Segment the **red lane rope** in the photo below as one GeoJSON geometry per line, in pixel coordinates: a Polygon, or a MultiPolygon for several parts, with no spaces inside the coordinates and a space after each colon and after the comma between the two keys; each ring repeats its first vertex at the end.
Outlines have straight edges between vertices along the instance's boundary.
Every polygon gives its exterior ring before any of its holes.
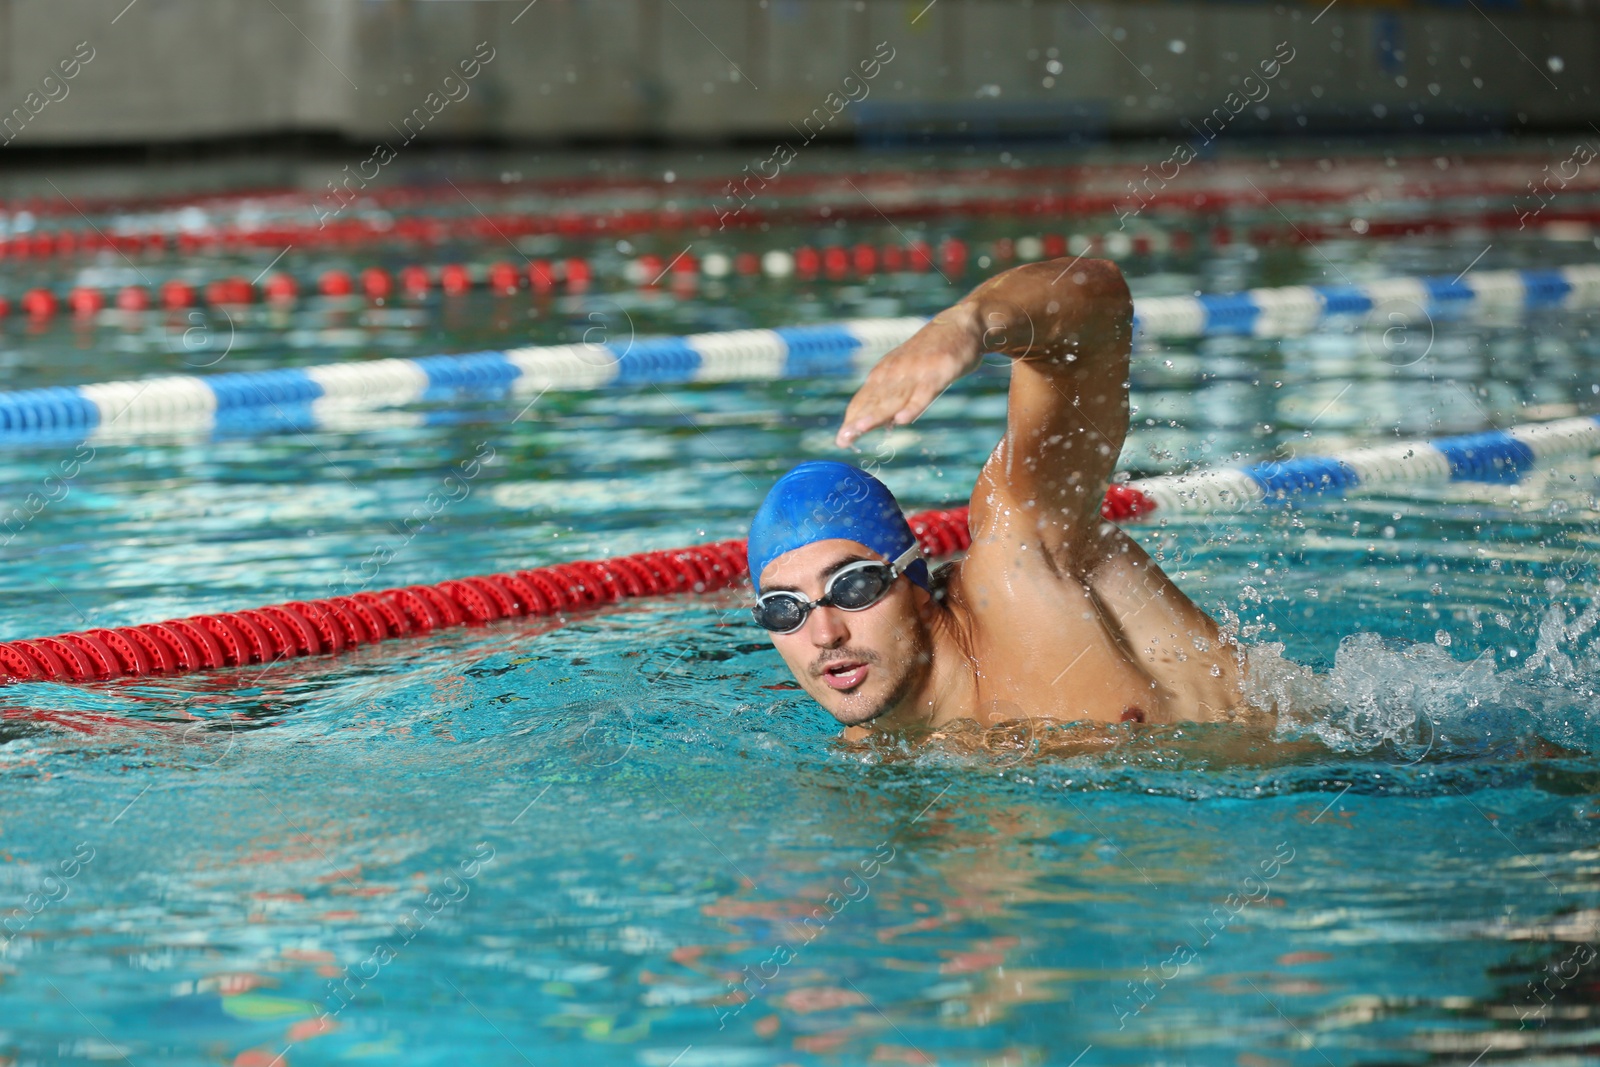
{"type": "MultiPolygon", "coordinates": [[[[1528,154],[1498,152],[1459,157],[1443,172],[1432,154],[1398,158],[1343,155],[1336,170],[1325,171],[1319,159],[1280,160],[1274,172],[1285,185],[1398,183],[1400,189],[1431,198],[1487,191],[1485,174],[1498,177],[1489,188],[1521,189],[1539,160],[1528,154]]],[[[623,195],[681,199],[690,195],[720,195],[735,176],[725,173],[657,179],[634,175],[577,175],[473,182],[462,178],[447,193],[437,184],[406,184],[362,189],[361,200],[394,213],[435,210],[442,204],[458,205],[463,192],[477,203],[507,197],[544,196],[623,195]]],[[[855,195],[845,183],[846,176],[872,193],[884,188],[924,191],[931,186],[992,188],[1052,183],[1071,188],[1092,183],[1136,181],[1149,176],[1137,163],[1105,161],[994,167],[984,166],[914,170],[875,169],[844,176],[827,173],[784,175],[784,187],[792,197],[807,197],[832,191],[855,195]]],[[[158,194],[116,198],[31,196],[0,199],[0,211],[76,219],[83,214],[132,213],[191,208],[214,212],[236,211],[243,207],[307,210],[312,204],[327,204],[327,193],[284,186],[238,188],[224,192],[158,194]]],[[[1241,174],[1259,174],[1258,163],[1243,160],[1192,164],[1201,172],[1222,180],[1241,174]]]]}
{"type": "MultiPolygon", "coordinates": [[[[420,585],[130,626],[0,643],[0,684],[31,680],[74,682],[272,663],[283,659],[327,653],[418,633],[509,618],[554,615],[630,598],[721,589],[737,584],[747,573],[745,541],[733,540],[692,547],[420,585]]],[[[969,547],[966,507],[920,513],[909,520],[926,554],[944,557],[969,547]]],[[[1126,490],[1102,509],[1109,519],[1125,516],[1137,490],[1126,490]]]]}
{"type": "MultiPolygon", "coordinates": [[[[878,223],[883,219],[1042,217],[1085,220],[1114,218],[1118,209],[1144,215],[1207,217],[1235,210],[1262,210],[1260,195],[1231,188],[1193,188],[1136,195],[1132,189],[1074,190],[1069,185],[1060,190],[978,190],[957,199],[929,198],[889,204],[882,210],[850,199],[837,202],[776,202],[731,213],[736,201],[720,205],[715,196],[684,206],[546,213],[497,208],[484,216],[412,216],[379,220],[361,218],[315,221],[291,216],[262,224],[221,221],[201,230],[172,232],[162,229],[123,233],[68,225],[0,238],[0,259],[34,259],[113,251],[126,255],[167,253],[240,252],[250,249],[313,248],[336,249],[375,245],[421,246],[468,241],[497,245],[509,238],[544,237],[607,239],[644,234],[762,229],[777,225],[831,226],[841,221],[878,223]]],[[[1383,190],[1387,204],[1521,196],[1532,171],[1512,181],[1456,187],[1427,182],[1383,190]]],[[[1274,203],[1328,206],[1368,203],[1363,188],[1274,187],[1274,203]]],[[[1521,218],[1515,209],[1487,216],[1485,222],[1497,229],[1521,218]]],[[[1591,195],[1596,190],[1585,187],[1572,195],[1591,195]]],[[[1415,225],[1411,220],[1397,220],[1391,226],[1415,225]]]]}
{"type": "MultiPolygon", "coordinates": [[[[64,310],[89,318],[113,305],[122,312],[249,304],[263,301],[279,306],[294,304],[305,294],[376,301],[424,299],[437,288],[452,297],[480,287],[506,297],[523,291],[542,296],[561,288],[584,292],[597,280],[616,281],[619,276],[638,288],[655,288],[670,276],[670,285],[697,284],[702,263],[694,255],[681,256],[667,272],[657,255],[645,254],[618,272],[600,272],[581,254],[534,259],[521,268],[511,262],[412,264],[392,272],[384,267],[330,268],[318,274],[274,272],[259,286],[238,276],[218,277],[202,285],[170,277],[154,288],[132,283],[115,292],[84,286],[27,289],[16,301],[15,309],[35,319],[46,319],[64,310]]],[[[1114,257],[1185,252],[1200,242],[1216,249],[1240,242],[1259,247],[1311,245],[1327,240],[1385,240],[1397,238],[1449,236],[1463,230],[1496,231],[1526,228],[1526,218],[1514,210],[1437,218],[1375,219],[1353,216],[1341,222],[1260,223],[1237,228],[1221,223],[1199,232],[1184,228],[1130,232],[1127,251],[1114,254],[1106,247],[1113,230],[1071,236],[1054,231],[1023,235],[1040,241],[1045,259],[1066,255],[1075,240],[1087,241],[1088,254],[1114,257]]],[[[1017,259],[1014,236],[975,244],[949,235],[934,244],[924,241],[767,249],[790,254],[795,278],[866,279],[908,270],[927,273],[937,266],[947,275],[963,275],[982,250],[1000,268],[1017,259]]],[[[1544,233],[1573,227],[1579,236],[1600,224],[1600,208],[1541,213],[1538,223],[1544,233]]],[[[731,255],[731,273],[742,276],[768,275],[759,255],[747,250],[731,255]]],[[[12,313],[12,301],[0,296],[0,318],[12,313]]],[[[0,260],[6,255],[6,242],[0,240],[0,260]]]]}

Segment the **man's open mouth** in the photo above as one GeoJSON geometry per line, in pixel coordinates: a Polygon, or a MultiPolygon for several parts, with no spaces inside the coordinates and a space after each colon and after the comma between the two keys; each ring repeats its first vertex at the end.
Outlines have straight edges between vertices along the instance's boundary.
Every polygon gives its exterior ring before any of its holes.
{"type": "Polygon", "coordinates": [[[869,668],[866,663],[857,661],[840,661],[829,665],[822,670],[822,677],[826,684],[838,691],[848,691],[860,685],[866,678],[869,668]]]}

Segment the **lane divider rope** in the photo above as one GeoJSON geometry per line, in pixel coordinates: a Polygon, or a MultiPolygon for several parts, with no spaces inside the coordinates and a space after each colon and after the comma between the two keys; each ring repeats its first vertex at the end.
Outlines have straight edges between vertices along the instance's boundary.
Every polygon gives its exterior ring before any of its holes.
{"type": "MultiPolygon", "coordinates": [[[[558,615],[630,598],[717,590],[737,584],[747,573],[745,541],[731,540],[698,546],[469,578],[129,626],[102,628],[0,644],[0,684],[32,680],[75,682],[273,663],[461,625],[490,623],[499,619],[558,615]]],[[[1126,524],[1175,514],[1236,511],[1321,497],[1339,497],[1355,489],[1436,480],[1513,481],[1542,462],[1559,456],[1600,451],[1600,415],[1424,441],[1402,442],[1232,468],[1150,478],[1110,486],[1101,509],[1104,518],[1126,524]]],[[[928,557],[946,557],[969,547],[966,507],[924,512],[910,517],[912,528],[928,557]]]]}
{"type": "MultiPolygon", "coordinates": [[[[1521,189],[1544,159],[1512,152],[1474,153],[1442,171],[1433,153],[1409,157],[1345,155],[1334,169],[1314,158],[1280,160],[1273,172],[1279,183],[1266,189],[1269,196],[1312,188],[1366,199],[1375,187],[1387,198],[1406,195],[1437,199],[1447,196],[1492,195],[1521,189]]],[[[472,205],[498,207],[501,201],[521,204],[541,196],[564,203],[576,196],[683,201],[689,194],[718,195],[731,183],[728,174],[716,172],[656,178],[635,174],[583,174],[474,181],[462,176],[447,188],[437,183],[383,185],[362,190],[362,203],[396,214],[436,211],[442,205],[464,210],[462,193],[472,205]]],[[[877,167],[851,176],[825,172],[785,175],[783,187],[793,199],[831,193],[860,198],[846,178],[872,194],[883,188],[903,197],[939,200],[953,188],[1034,188],[1052,183],[1074,189],[1087,185],[1116,188],[1148,178],[1148,169],[1130,162],[1083,161],[1066,164],[901,170],[877,167]]],[[[244,211],[254,219],[274,211],[304,211],[327,200],[325,191],[283,186],[103,199],[79,194],[70,200],[35,196],[0,199],[0,214],[25,214],[30,220],[90,216],[155,216],[147,222],[165,222],[171,230],[195,228],[244,211]]],[[[1210,184],[1234,188],[1242,177],[1261,178],[1260,164],[1250,160],[1212,160],[1192,165],[1210,184]]]]}
{"type": "MultiPolygon", "coordinates": [[[[630,233],[741,230],[786,223],[832,225],[843,219],[877,222],[884,218],[994,218],[998,216],[1103,217],[1130,209],[1191,217],[1243,210],[1269,214],[1268,205],[1371,204],[1375,188],[1387,203],[1479,202],[1519,195],[1537,174],[1526,161],[1498,168],[1489,179],[1457,180],[1443,173],[1325,175],[1307,167],[1263,193],[1242,180],[1258,170],[1209,164],[1206,183],[1185,182],[1181,189],[1151,189],[1148,172],[1128,165],[1031,169],[1026,175],[982,170],[860,175],[873,201],[865,202],[859,189],[823,175],[809,192],[802,177],[785,178],[790,194],[741,207],[726,178],[656,187],[592,186],[595,199],[585,204],[577,187],[550,187],[544,196],[482,196],[461,205],[460,189],[444,195],[457,213],[379,210],[328,220],[326,196],[294,194],[240,199],[236,209],[225,208],[227,197],[156,212],[113,206],[98,225],[79,226],[77,213],[50,214],[57,222],[49,229],[37,227],[32,209],[26,231],[0,235],[0,257],[36,258],[113,249],[123,252],[235,250],[243,248],[321,247],[555,236],[616,237],[630,233]],[[702,194],[694,195],[686,184],[699,184],[702,194]]],[[[364,207],[403,206],[421,198],[399,188],[389,193],[364,191],[364,207]]],[[[1567,192],[1575,197],[1596,191],[1586,179],[1567,192]]]]}
{"type": "MultiPolygon", "coordinates": [[[[559,345],[202,376],[181,375],[135,381],[0,392],[0,433],[128,433],[269,428],[279,423],[312,428],[330,415],[437,399],[456,394],[529,396],[547,391],[702,382],[843,376],[858,374],[925,324],[922,317],[853,320],[832,324],[635,339],[628,343],[559,345]]],[[[1538,270],[1473,272],[1460,277],[1402,277],[1355,285],[1264,288],[1239,293],[1139,298],[1134,304],[1135,332],[1148,341],[1230,335],[1264,338],[1295,336],[1327,325],[1375,323],[1385,328],[1423,317],[1452,317],[1470,309],[1586,308],[1600,304],[1600,264],[1538,270]]]]}
{"type": "MultiPolygon", "coordinates": [[[[30,680],[73,682],[275,663],[285,659],[333,652],[385,640],[468,624],[486,624],[500,619],[557,615],[630,598],[717,590],[736,584],[747,572],[745,541],[735,540],[661,552],[651,552],[599,561],[586,561],[375,592],[272,605],[258,609],[201,615],[142,625],[95,629],[0,644],[0,684],[30,680]]],[[[965,508],[925,513],[913,518],[913,528],[929,555],[949,555],[967,547],[965,508]]]]}
{"type": "Polygon", "coordinates": [[[1101,514],[1117,522],[1140,521],[1176,515],[1245,511],[1263,506],[1286,505],[1315,498],[1334,499],[1359,490],[1442,481],[1510,483],[1544,463],[1561,457],[1600,453],[1600,416],[1583,416],[1496,430],[1424,440],[1405,440],[1330,453],[1152,477],[1110,486],[1101,514]]]}
{"type": "MultiPolygon", "coordinates": [[[[1120,260],[1188,251],[1197,236],[1184,228],[1160,228],[1152,222],[1137,222],[1130,228],[1086,228],[1085,232],[1026,234],[970,243],[957,236],[878,245],[862,240],[847,244],[768,249],[762,252],[714,247],[698,254],[686,251],[668,261],[652,252],[618,263],[592,259],[577,247],[529,258],[524,266],[508,261],[413,264],[394,270],[378,265],[327,268],[314,274],[284,269],[267,274],[259,286],[243,277],[218,273],[198,281],[191,270],[156,284],[130,283],[128,267],[96,267],[79,271],[74,285],[37,286],[19,295],[16,308],[37,321],[69,308],[79,319],[102,315],[106,324],[127,323],[126,315],[158,307],[176,311],[199,306],[234,307],[262,300],[276,307],[292,306],[307,293],[334,300],[425,300],[436,288],[453,297],[481,287],[503,297],[520,293],[583,292],[599,280],[651,289],[667,278],[675,290],[704,278],[748,277],[851,280],[938,269],[948,277],[963,275],[980,258],[994,266],[1081,253],[1120,260]]],[[[1354,217],[1342,222],[1263,223],[1235,230],[1221,223],[1198,235],[1213,248],[1223,248],[1237,241],[1257,247],[1309,244],[1340,239],[1372,240],[1526,228],[1526,219],[1513,211],[1389,220],[1354,217]]],[[[1538,232],[1565,242],[1590,241],[1600,220],[1600,210],[1567,210],[1539,218],[1538,232]]],[[[12,313],[12,301],[0,294],[0,317],[12,313]]]]}

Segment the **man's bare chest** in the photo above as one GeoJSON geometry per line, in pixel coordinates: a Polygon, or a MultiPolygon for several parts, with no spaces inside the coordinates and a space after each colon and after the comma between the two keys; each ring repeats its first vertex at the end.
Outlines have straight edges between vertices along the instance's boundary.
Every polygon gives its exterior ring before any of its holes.
{"type": "Polygon", "coordinates": [[[1145,722],[1165,720],[1167,695],[1139,665],[1089,591],[1079,584],[1025,572],[974,582],[968,575],[954,578],[946,599],[964,638],[961,654],[975,683],[947,708],[941,708],[941,719],[972,718],[986,724],[1022,718],[1087,719],[1116,722],[1134,716],[1145,722]]]}

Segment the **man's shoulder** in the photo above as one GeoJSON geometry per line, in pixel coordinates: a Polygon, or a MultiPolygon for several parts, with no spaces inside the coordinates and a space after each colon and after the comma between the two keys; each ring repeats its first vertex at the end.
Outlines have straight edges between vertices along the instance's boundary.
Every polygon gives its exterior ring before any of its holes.
{"type": "Polygon", "coordinates": [[[1064,609],[1088,596],[1084,580],[1049,557],[1041,544],[1003,543],[977,543],[958,561],[942,569],[943,592],[940,598],[944,607],[974,635],[996,631],[1009,632],[1053,625],[1064,609]]]}

